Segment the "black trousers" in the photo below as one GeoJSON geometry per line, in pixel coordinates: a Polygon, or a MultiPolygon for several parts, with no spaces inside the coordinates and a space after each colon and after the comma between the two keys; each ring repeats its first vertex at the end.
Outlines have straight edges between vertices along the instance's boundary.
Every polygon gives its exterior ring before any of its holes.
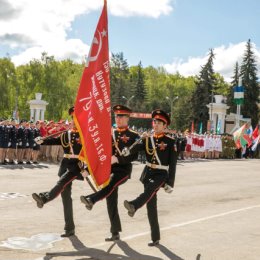
{"type": "Polygon", "coordinates": [[[99,191],[88,196],[94,204],[100,200],[106,198],[107,205],[107,209],[111,226],[110,228],[110,232],[113,233],[117,233],[122,231],[121,223],[118,211],[118,186],[121,185],[126,182],[129,178],[132,170],[132,164],[122,165],[117,164],[112,166],[111,173],[111,178],[109,184],[104,188],[99,191]]]}
{"type": "Polygon", "coordinates": [[[157,170],[152,170],[148,167],[146,166],[145,171],[144,169],[145,176],[143,180],[144,188],[144,192],[138,196],[135,200],[129,202],[134,205],[135,209],[137,210],[143,206],[145,203],[147,208],[147,213],[151,231],[151,237],[153,241],[160,240],[160,232],[158,219],[157,202],[157,193],[159,189],[163,186],[166,180],[167,176],[167,172],[163,170],[155,171],[157,170]]]}
{"type": "Polygon", "coordinates": [[[70,159],[64,158],[61,163],[61,165],[58,174],[60,178],[54,187],[48,192],[44,192],[39,194],[43,196],[44,196],[46,200],[46,203],[54,199],[60,194],[61,194],[63,205],[65,225],[64,229],[65,231],[69,231],[75,229],[75,226],[73,216],[73,207],[71,194],[72,188],[72,181],[76,179],[82,179],[78,165],[78,160],[76,159],[70,159]]]}

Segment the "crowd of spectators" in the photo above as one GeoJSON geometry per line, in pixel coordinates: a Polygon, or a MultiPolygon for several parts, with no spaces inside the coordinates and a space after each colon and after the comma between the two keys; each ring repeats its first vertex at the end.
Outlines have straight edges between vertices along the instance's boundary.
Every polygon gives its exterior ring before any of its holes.
{"type": "MultiPolygon", "coordinates": [[[[58,137],[62,132],[71,128],[70,122],[63,120],[57,122],[51,121],[39,121],[35,122],[24,120],[22,120],[18,123],[13,119],[8,120],[4,119],[0,119],[0,164],[37,164],[40,162],[57,163],[61,161],[63,157],[63,150],[61,146],[57,145],[39,145],[33,140],[37,137],[40,136],[44,138],[49,137],[58,137]]],[[[226,134],[219,135],[206,133],[202,135],[200,134],[171,130],[167,130],[167,135],[169,135],[176,140],[176,149],[178,152],[178,159],[181,160],[205,158],[206,159],[217,159],[221,158],[226,159],[243,158],[259,158],[259,145],[255,152],[251,151],[251,146],[237,149],[232,135],[226,134]]],[[[150,129],[137,129],[133,127],[140,135],[144,132],[152,133],[150,129]]],[[[145,163],[145,157],[144,153],[140,153],[138,159],[140,162],[145,163]]]]}

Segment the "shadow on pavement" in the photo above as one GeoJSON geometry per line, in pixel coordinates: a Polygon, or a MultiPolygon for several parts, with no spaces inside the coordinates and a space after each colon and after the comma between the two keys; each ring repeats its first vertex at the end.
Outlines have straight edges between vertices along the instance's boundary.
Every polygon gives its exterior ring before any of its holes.
{"type": "Polygon", "coordinates": [[[38,169],[49,168],[49,166],[48,165],[38,164],[17,164],[15,165],[1,165],[0,168],[8,169],[12,170],[23,169],[38,169]]]}
{"type": "MultiPolygon", "coordinates": [[[[56,258],[54,257],[69,256],[81,257],[76,259],[79,260],[85,260],[90,259],[101,260],[158,260],[163,260],[162,258],[156,257],[149,255],[145,255],[138,252],[133,249],[125,242],[120,240],[112,244],[107,251],[101,250],[102,249],[90,248],[86,247],[78,238],[77,236],[73,236],[69,238],[73,246],[77,251],[59,252],[46,253],[45,257],[42,259],[46,260],[50,260],[56,258]],[[116,254],[110,253],[114,246],[116,246],[116,245],[120,248],[121,248],[125,255],[120,254],[116,254]],[[83,257],[85,258],[80,258],[83,257]]],[[[181,260],[181,258],[176,258],[176,260],[181,260]]],[[[173,252],[172,255],[174,255],[173,252]]]]}
{"type": "Polygon", "coordinates": [[[133,249],[125,242],[120,240],[120,241],[117,242],[118,247],[122,249],[122,251],[126,254],[126,258],[124,259],[139,260],[162,260],[162,258],[156,257],[149,255],[144,255],[138,252],[133,249]]]}
{"type": "Polygon", "coordinates": [[[178,256],[172,252],[167,248],[161,244],[160,243],[157,247],[162,253],[170,259],[173,260],[184,260],[184,259],[178,256]]]}

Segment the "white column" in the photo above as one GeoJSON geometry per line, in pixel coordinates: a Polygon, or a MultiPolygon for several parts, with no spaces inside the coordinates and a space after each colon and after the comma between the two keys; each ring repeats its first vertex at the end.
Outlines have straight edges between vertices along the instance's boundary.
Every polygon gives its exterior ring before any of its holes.
{"type": "Polygon", "coordinates": [[[30,111],[30,120],[34,120],[34,109],[31,108],[30,111]]]}
{"type": "Polygon", "coordinates": [[[44,116],[45,110],[42,109],[41,112],[41,120],[44,121],[44,116]]]}
{"type": "Polygon", "coordinates": [[[34,120],[35,122],[39,120],[40,112],[40,110],[38,109],[36,109],[35,118],[34,120]]]}
{"type": "Polygon", "coordinates": [[[223,134],[225,130],[225,126],[226,114],[223,113],[221,119],[221,129],[220,127],[221,131],[221,134],[223,134]]]}
{"type": "Polygon", "coordinates": [[[217,118],[217,114],[215,113],[213,113],[213,132],[216,132],[217,118]]]}

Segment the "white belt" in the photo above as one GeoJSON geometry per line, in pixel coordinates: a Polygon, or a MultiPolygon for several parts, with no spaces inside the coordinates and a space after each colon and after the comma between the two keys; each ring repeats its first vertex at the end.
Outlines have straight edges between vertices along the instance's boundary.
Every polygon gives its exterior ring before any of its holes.
{"type": "Polygon", "coordinates": [[[157,169],[168,170],[169,167],[164,165],[160,165],[154,164],[147,162],[146,161],[146,165],[151,168],[153,169],[157,169]]]}
{"type": "Polygon", "coordinates": [[[70,159],[73,158],[78,158],[79,156],[80,155],[68,154],[64,154],[64,156],[62,157],[70,159]]]}

